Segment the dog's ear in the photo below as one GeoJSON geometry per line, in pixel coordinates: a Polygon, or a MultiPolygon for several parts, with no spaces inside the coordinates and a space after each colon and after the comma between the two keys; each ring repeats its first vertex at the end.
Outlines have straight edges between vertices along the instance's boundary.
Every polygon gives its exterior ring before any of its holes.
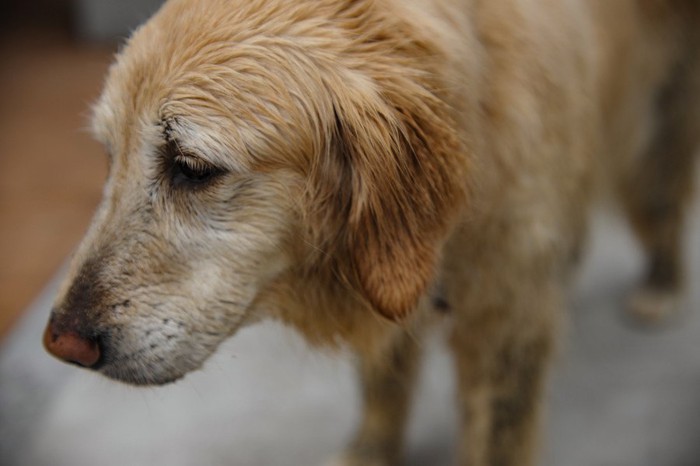
{"type": "Polygon", "coordinates": [[[446,105],[431,94],[411,95],[409,100],[401,96],[406,92],[384,93],[380,100],[348,103],[335,106],[335,120],[331,147],[316,178],[325,185],[323,206],[333,212],[334,219],[326,218],[338,226],[333,241],[340,246],[339,259],[335,259],[338,272],[356,286],[377,311],[393,321],[405,317],[413,309],[433,277],[443,243],[465,196],[465,170],[466,158],[452,121],[447,115],[446,105]]]}

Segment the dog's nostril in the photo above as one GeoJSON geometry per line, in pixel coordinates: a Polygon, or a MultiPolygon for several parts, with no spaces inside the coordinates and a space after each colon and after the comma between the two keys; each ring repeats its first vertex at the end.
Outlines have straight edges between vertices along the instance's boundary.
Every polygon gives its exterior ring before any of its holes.
{"type": "Polygon", "coordinates": [[[82,337],[74,332],[57,332],[50,321],[44,333],[43,342],[47,351],[56,357],[70,363],[77,364],[84,367],[92,367],[96,365],[100,359],[101,353],[100,347],[97,341],[82,337]]]}

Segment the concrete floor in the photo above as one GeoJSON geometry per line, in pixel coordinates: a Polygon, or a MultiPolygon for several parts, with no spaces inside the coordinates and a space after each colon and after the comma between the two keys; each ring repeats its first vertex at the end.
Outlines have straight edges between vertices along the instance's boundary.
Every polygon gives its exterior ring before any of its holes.
{"type": "MultiPolygon", "coordinates": [[[[225,344],[204,369],[167,388],[139,389],[125,387],[84,371],[59,363],[44,354],[39,342],[53,292],[53,285],[35,302],[26,318],[8,338],[0,354],[0,464],[9,466],[158,465],[310,466],[323,464],[347,439],[357,418],[357,396],[348,357],[331,357],[310,351],[295,334],[271,322],[247,329],[225,344]]],[[[543,439],[543,466],[700,466],[700,286],[700,210],[697,202],[688,230],[690,285],[682,313],[654,330],[633,325],[620,311],[626,294],[637,281],[641,271],[641,257],[623,224],[607,214],[596,215],[591,247],[571,298],[571,311],[565,343],[555,368],[548,396],[548,412],[543,439]]],[[[407,466],[449,465],[455,436],[451,362],[438,340],[428,352],[408,440],[407,466]]]]}

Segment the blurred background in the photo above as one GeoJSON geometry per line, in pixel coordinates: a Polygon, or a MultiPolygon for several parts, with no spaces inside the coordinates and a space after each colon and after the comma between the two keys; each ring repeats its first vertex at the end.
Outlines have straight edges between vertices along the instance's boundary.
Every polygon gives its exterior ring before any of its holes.
{"type": "MultiPolygon", "coordinates": [[[[165,465],[306,466],[322,464],[347,441],[357,420],[359,403],[349,356],[331,357],[310,351],[295,334],[271,322],[244,330],[223,346],[204,368],[174,385],[155,389],[131,389],[51,359],[42,349],[40,341],[62,266],[82,235],[99,200],[108,163],[101,147],[92,141],[87,128],[90,103],[98,96],[105,72],[120,42],[158,7],[160,0],[0,0],[0,466],[136,466],[165,465]]],[[[700,203],[696,197],[687,233],[690,286],[680,314],[656,329],[632,326],[621,311],[628,293],[639,281],[642,272],[640,251],[620,217],[599,212],[594,219],[590,247],[572,295],[570,319],[548,393],[542,465],[550,466],[698,466],[700,459],[700,288],[696,286],[700,274],[700,203]]],[[[437,466],[450,464],[456,435],[451,360],[438,339],[429,345],[408,437],[407,466],[437,466]]]]}
{"type": "Polygon", "coordinates": [[[149,16],[159,5],[160,0],[2,0],[0,12],[0,265],[0,340],[4,337],[22,312],[62,264],[83,233],[99,199],[107,165],[102,149],[91,138],[87,129],[90,102],[98,95],[105,72],[119,42],[137,25],[149,16]]]}

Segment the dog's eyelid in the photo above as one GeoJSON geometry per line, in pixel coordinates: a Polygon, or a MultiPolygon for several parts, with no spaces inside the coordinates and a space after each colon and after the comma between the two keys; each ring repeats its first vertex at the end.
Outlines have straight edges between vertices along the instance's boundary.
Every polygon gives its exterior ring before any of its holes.
{"type": "Polygon", "coordinates": [[[223,172],[224,171],[229,171],[219,164],[210,160],[205,156],[190,149],[185,147],[176,139],[172,139],[165,143],[161,150],[161,154],[165,158],[167,162],[183,163],[194,166],[205,167],[223,172]]]}
{"type": "Polygon", "coordinates": [[[169,154],[171,162],[175,156],[180,155],[198,160],[202,163],[217,168],[221,171],[238,173],[246,171],[247,166],[236,162],[235,158],[229,156],[231,148],[219,141],[215,135],[210,135],[196,125],[189,122],[184,118],[179,116],[174,116],[161,119],[160,125],[161,133],[161,154],[169,154]]]}
{"type": "Polygon", "coordinates": [[[208,185],[212,181],[227,173],[227,170],[222,168],[217,164],[212,163],[197,154],[182,148],[176,140],[172,139],[161,148],[162,163],[171,182],[175,186],[197,188],[208,185]]]}
{"type": "Polygon", "coordinates": [[[203,170],[210,169],[215,169],[218,171],[223,171],[219,167],[213,164],[208,162],[202,158],[197,156],[190,153],[182,153],[174,156],[173,160],[177,163],[185,164],[195,169],[199,169],[203,170]]]}

